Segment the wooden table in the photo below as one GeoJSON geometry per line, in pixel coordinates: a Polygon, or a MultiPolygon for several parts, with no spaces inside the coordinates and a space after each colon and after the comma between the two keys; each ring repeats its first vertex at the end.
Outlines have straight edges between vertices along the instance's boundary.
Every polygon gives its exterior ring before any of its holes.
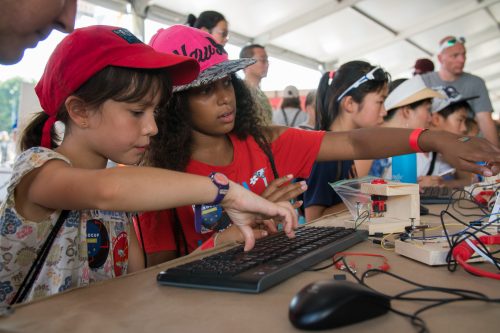
{"type": "MultiPolygon", "coordinates": [[[[291,299],[301,288],[314,281],[332,278],[333,274],[342,273],[333,268],[317,272],[304,272],[258,295],[189,289],[161,286],[156,283],[156,274],[167,268],[203,255],[198,253],[133,274],[96,284],[89,287],[73,290],[24,305],[16,306],[12,315],[0,319],[0,332],[202,332],[227,333],[246,332],[297,332],[288,319],[288,307],[291,299]]],[[[444,267],[432,267],[407,259],[367,241],[352,247],[349,251],[378,253],[383,254],[388,258],[393,273],[409,278],[424,284],[475,290],[500,299],[500,283],[495,280],[481,278],[470,275],[460,268],[452,274],[444,267]]],[[[498,332],[500,328],[500,305],[480,302],[462,302],[437,308],[422,315],[431,332],[478,332],[498,332]]],[[[375,319],[335,330],[336,332],[417,332],[406,319],[391,312],[375,319]]],[[[412,287],[384,275],[375,275],[367,280],[369,285],[387,294],[394,294],[412,287]]],[[[318,220],[315,224],[338,224],[346,218],[346,212],[318,220]]],[[[400,302],[392,304],[402,311],[413,311],[424,304],[418,303],[404,304],[400,302]]],[[[423,222],[436,223],[437,217],[424,215],[423,222]]]]}

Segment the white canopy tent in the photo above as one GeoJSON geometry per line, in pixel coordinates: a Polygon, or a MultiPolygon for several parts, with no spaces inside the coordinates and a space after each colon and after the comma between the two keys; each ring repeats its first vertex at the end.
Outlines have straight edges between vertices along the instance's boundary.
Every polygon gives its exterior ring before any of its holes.
{"type": "Polygon", "coordinates": [[[465,70],[485,78],[495,110],[500,113],[500,0],[308,0],[182,0],[90,0],[90,2],[121,11],[134,13],[138,33],[144,33],[144,19],[150,19],[168,24],[184,23],[189,12],[196,15],[205,10],[215,10],[224,14],[230,25],[230,43],[239,46],[252,42],[265,45],[269,55],[320,71],[334,69],[344,62],[355,59],[363,59],[382,66],[390,72],[394,78],[411,76],[411,68],[417,58],[429,57],[439,66],[435,53],[440,39],[447,35],[465,36],[468,55],[465,70]]]}

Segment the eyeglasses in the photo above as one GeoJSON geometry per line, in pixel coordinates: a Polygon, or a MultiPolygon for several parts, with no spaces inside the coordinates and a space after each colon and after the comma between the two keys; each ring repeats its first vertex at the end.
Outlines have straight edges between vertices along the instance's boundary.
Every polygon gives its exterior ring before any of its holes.
{"type": "Polygon", "coordinates": [[[457,37],[459,38],[454,37],[444,41],[444,42],[440,44],[439,48],[438,53],[440,53],[445,49],[455,45],[456,43],[464,44],[466,40],[465,39],[464,37],[457,37]]]}
{"type": "Polygon", "coordinates": [[[337,102],[341,102],[339,101],[348,93],[352,90],[357,88],[364,83],[371,80],[380,81],[385,81],[387,78],[385,71],[380,67],[376,67],[360,78],[350,86],[337,98],[337,102]]]}

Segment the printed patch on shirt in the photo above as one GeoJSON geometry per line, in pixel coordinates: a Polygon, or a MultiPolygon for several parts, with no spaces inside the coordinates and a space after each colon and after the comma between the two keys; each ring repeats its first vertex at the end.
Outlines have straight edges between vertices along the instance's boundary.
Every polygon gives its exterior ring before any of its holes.
{"type": "Polygon", "coordinates": [[[265,168],[261,168],[255,172],[254,173],[249,182],[251,184],[249,185],[255,186],[256,184],[261,178],[264,183],[264,186],[267,187],[268,185],[267,179],[265,175],[265,168]]]}
{"type": "Polygon", "coordinates": [[[129,44],[142,43],[139,39],[128,30],[123,28],[119,29],[113,30],[114,33],[122,38],[128,42],[129,44]]]}
{"type": "Polygon", "coordinates": [[[115,276],[121,276],[127,272],[128,260],[128,238],[127,233],[123,232],[117,236],[113,242],[113,256],[114,260],[113,264],[115,276]]]}
{"type": "Polygon", "coordinates": [[[109,254],[109,236],[106,228],[102,221],[96,219],[92,219],[87,221],[87,241],[88,259],[88,263],[90,268],[95,269],[102,267],[104,265],[109,254]]]}
{"type": "Polygon", "coordinates": [[[196,225],[195,228],[197,232],[206,233],[213,231],[219,231],[223,230],[229,226],[231,222],[228,216],[223,211],[222,206],[218,205],[201,205],[201,225],[196,225]]]}

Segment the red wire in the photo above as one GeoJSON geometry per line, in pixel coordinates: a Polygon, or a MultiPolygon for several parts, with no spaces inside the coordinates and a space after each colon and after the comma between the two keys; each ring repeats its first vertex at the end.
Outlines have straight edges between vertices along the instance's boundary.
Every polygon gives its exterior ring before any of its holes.
{"type": "MultiPolygon", "coordinates": [[[[388,259],[383,255],[370,253],[364,253],[344,252],[339,252],[334,255],[333,260],[334,261],[336,261],[336,258],[342,256],[359,256],[376,257],[381,258],[385,261],[384,262],[381,266],[377,267],[379,269],[383,271],[387,271],[391,268],[390,267],[388,263],[388,259]]],[[[336,268],[340,269],[340,267],[339,263],[336,263],[336,268]]],[[[371,270],[371,267],[367,268],[371,270]]],[[[354,266],[354,265],[355,264],[351,265],[354,266]]]]}
{"type": "Polygon", "coordinates": [[[500,280],[500,274],[498,273],[494,273],[479,269],[472,266],[465,261],[461,256],[457,256],[455,259],[463,268],[469,272],[479,276],[484,277],[500,280]]]}

